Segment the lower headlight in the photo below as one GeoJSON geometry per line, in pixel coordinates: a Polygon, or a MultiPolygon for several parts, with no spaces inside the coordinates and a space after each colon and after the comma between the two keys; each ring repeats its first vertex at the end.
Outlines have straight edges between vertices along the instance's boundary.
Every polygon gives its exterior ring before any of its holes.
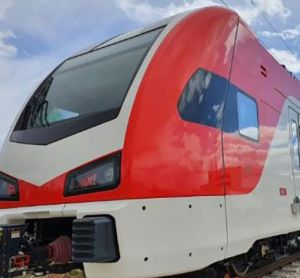
{"type": "Polygon", "coordinates": [[[19,191],[18,184],[17,180],[14,179],[4,174],[0,173],[0,200],[3,201],[15,201],[19,200],[19,191]]]}
{"type": "Polygon", "coordinates": [[[121,154],[117,153],[104,159],[96,161],[70,173],[67,178],[65,188],[64,196],[69,196],[76,195],[101,191],[112,189],[118,186],[120,181],[120,168],[121,154]]]}

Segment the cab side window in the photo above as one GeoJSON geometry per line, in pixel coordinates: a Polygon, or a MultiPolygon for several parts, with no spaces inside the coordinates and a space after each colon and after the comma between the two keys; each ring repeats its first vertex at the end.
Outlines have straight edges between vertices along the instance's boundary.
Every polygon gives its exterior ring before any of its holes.
{"type": "Polygon", "coordinates": [[[247,140],[259,141],[259,128],[258,107],[256,101],[251,97],[244,93],[238,88],[232,84],[229,84],[229,88],[225,106],[223,126],[222,127],[223,131],[236,134],[242,137],[247,140]]]}
{"type": "Polygon", "coordinates": [[[300,169],[299,152],[299,143],[298,132],[297,123],[294,121],[292,121],[290,125],[290,132],[291,134],[290,139],[291,149],[292,147],[293,164],[294,168],[298,170],[300,169]]]}
{"type": "Polygon", "coordinates": [[[223,110],[225,96],[225,92],[227,83],[226,79],[203,69],[199,69],[191,78],[185,87],[179,101],[178,106],[178,110],[180,115],[183,120],[190,122],[197,123],[213,127],[220,128],[223,110]]]}
{"type": "Polygon", "coordinates": [[[259,133],[258,114],[258,110],[256,102],[254,99],[239,91],[237,93],[238,126],[240,134],[245,137],[249,139],[251,139],[257,141],[259,140],[259,133]]]}

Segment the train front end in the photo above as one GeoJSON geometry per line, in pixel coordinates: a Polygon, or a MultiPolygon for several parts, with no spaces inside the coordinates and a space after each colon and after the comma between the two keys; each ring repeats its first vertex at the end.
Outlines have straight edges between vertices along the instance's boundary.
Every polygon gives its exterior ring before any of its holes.
{"type": "MultiPolygon", "coordinates": [[[[25,271],[34,273],[65,272],[78,268],[84,270],[86,278],[158,277],[198,270],[224,258],[226,245],[226,220],[224,208],[224,188],[220,185],[221,161],[218,157],[220,150],[220,132],[218,128],[189,125],[180,116],[178,105],[181,94],[190,78],[199,69],[225,76],[229,74],[229,65],[234,45],[234,37],[237,20],[236,14],[221,8],[209,8],[176,16],[140,30],[122,35],[82,52],[64,61],[41,83],[20,114],[3,147],[0,158],[0,277],[13,277],[25,271]],[[204,133],[213,139],[210,146],[204,133]],[[204,153],[192,155],[191,149],[204,153]],[[207,22],[215,22],[208,29],[207,22]]],[[[213,75],[205,73],[204,79],[208,81],[213,75]]]]}

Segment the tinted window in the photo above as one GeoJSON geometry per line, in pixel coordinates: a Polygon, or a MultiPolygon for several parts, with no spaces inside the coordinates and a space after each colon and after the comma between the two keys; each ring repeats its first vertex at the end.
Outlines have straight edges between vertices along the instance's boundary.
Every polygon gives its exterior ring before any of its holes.
{"type": "Polygon", "coordinates": [[[200,69],[192,76],[185,88],[180,98],[178,106],[179,111],[181,118],[187,121],[192,122],[198,123],[210,126],[219,128],[221,125],[221,120],[225,94],[226,85],[227,83],[225,79],[203,69],[200,69]]]}
{"type": "Polygon", "coordinates": [[[237,95],[238,118],[238,121],[239,131],[241,135],[245,136],[254,140],[258,140],[259,138],[258,118],[258,114],[257,105],[254,99],[251,98],[244,94],[245,93],[238,92],[237,95]]]}
{"type": "Polygon", "coordinates": [[[159,29],[115,44],[68,60],[61,65],[47,80],[36,93],[28,105],[23,128],[33,128],[50,126],[55,123],[70,119],[79,118],[83,116],[103,113],[107,111],[114,111],[118,112],[122,104],[131,82],[145,55],[155,39],[162,30],[159,29]]]}
{"type": "Polygon", "coordinates": [[[292,121],[290,125],[291,132],[290,141],[292,150],[293,158],[293,165],[295,169],[300,169],[299,154],[299,145],[298,130],[297,125],[295,121],[292,121]]]}

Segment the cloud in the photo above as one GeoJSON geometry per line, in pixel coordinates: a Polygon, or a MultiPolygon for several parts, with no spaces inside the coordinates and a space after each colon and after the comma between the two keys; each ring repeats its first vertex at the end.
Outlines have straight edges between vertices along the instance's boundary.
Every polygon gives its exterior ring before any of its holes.
{"type": "Polygon", "coordinates": [[[15,46],[7,44],[5,41],[5,39],[11,38],[15,38],[16,37],[14,33],[11,31],[1,31],[0,29],[0,56],[5,57],[15,57],[17,54],[18,50],[15,46]]]}
{"type": "MultiPolygon", "coordinates": [[[[12,57],[16,56],[18,51],[17,48],[12,45],[7,44],[5,41],[10,38],[16,38],[15,34],[11,31],[5,31],[0,29],[0,57],[12,57]]],[[[7,11],[12,8],[15,4],[14,0],[1,0],[0,11],[0,21],[3,21],[6,17],[7,11]]]]}
{"type": "Polygon", "coordinates": [[[90,44],[107,38],[113,35],[112,30],[117,33],[121,33],[125,31],[127,25],[120,21],[121,11],[115,8],[114,4],[110,1],[96,0],[85,1],[81,0],[74,0],[54,1],[59,3],[59,5],[54,5],[47,0],[28,0],[24,1],[4,0],[0,0],[0,94],[1,98],[0,121],[0,150],[3,141],[16,116],[28,97],[41,79],[45,77],[53,68],[65,58],[82,48],[90,44]]]}
{"type": "Polygon", "coordinates": [[[293,40],[299,37],[300,37],[300,24],[294,28],[286,29],[280,32],[276,32],[264,31],[259,32],[260,35],[266,37],[270,38],[279,37],[285,40],[293,40]]]}
{"type": "Polygon", "coordinates": [[[0,90],[1,99],[0,120],[1,118],[0,133],[0,150],[3,141],[17,114],[19,112],[25,101],[31,94],[33,90],[37,85],[57,63],[57,57],[45,55],[35,57],[19,59],[0,59],[1,68],[5,68],[5,70],[0,70],[0,76],[1,92],[0,90]]]}
{"type": "MultiPolygon", "coordinates": [[[[92,43],[90,40],[98,36],[98,40],[103,38],[111,24],[115,24],[120,17],[121,12],[116,9],[112,1],[98,0],[91,0],[87,1],[81,0],[59,0],[55,1],[43,0],[28,0],[24,1],[20,0],[11,8],[4,13],[5,21],[0,21],[0,25],[6,26],[6,29],[13,30],[16,34],[18,38],[13,43],[20,44],[30,52],[30,48],[34,48],[34,51],[46,51],[50,49],[57,49],[62,44],[71,48],[71,44],[68,38],[76,42],[81,41],[83,45],[92,43]],[[33,41],[37,44],[30,46],[31,41],[33,41]]],[[[11,0],[3,0],[10,2],[11,0]]],[[[0,1],[2,6],[2,0],[0,1]]]]}
{"type": "MultiPolygon", "coordinates": [[[[140,22],[148,22],[153,21],[176,14],[182,12],[189,10],[203,7],[213,5],[220,5],[221,2],[216,0],[184,0],[181,4],[177,4],[171,3],[165,6],[152,5],[150,1],[132,0],[115,0],[116,5],[130,18],[140,22]]],[[[247,4],[242,0],[243,4],[240,4],[240,1],[230,6],[232,9],[237,11],[248,24],[252,24],[255,23],[260,13],[264,13],[272,17],[278,17],[283,20],[287,18],[291,15],[291,11],[287,8],[283,4],[282,0],[258,0],[254,2],[255,6],[247,4]]]]}
{"type": "Polygon", "coordinates": [[[244,5],[245,1],[242,5],[233,5],[232,8],[237,11],[244,20],[250,25],[257,23],[259,18],[260,14],[264,14],[268,16],[269,17],[276,17],[282,20],[284,20],[291,16],[291,10],[285,7],[285,6],[282,1],[283,0],[259,0],[253,1],[249,1],[250,4],[246,6],[244,5]],[[253,4],[251,4],[251,2],[253,2],[253,4]]]}
{"type": "Polygon", "coordinates": [[[254,1],[258,7],[259,11],[263,11],[270,16],[278,16],[282,19],[287,19],[291,14],[291,10],[287,8],[286,7],[283,3],[282,0],[256,0],[258,1],[254,1]]]}
{"type": "Polygon", "coordinates": [[[280,50],[272,48],[268,50],[273,56],[278,58],[279,62],[283,63],[287,66],[288,70],[292,71],[294,73],[300,73],[300,59],[296,53],[293,53],[287,50],[280,50]]]}
{"type": "Polygon", "coordinates": [[[9,9],[13,7],[15,4],[14,0],[1,0],[0,11],[0,20],[1,20],[5,19],[6,13],[9,9]]]}
{"type": "Polygon", "coordinates": [[[149,1],[125,0],[115,0],[117,6],[130,18],[140,22],[146,23],[157,20],[177,14],[183,12],[194,9],[199,8],[210,5],[221,5],[217,1],[211,0],[204,0],[184,1],[180,4],[171,3],[164,7],[152,5],[149,1]]]}

